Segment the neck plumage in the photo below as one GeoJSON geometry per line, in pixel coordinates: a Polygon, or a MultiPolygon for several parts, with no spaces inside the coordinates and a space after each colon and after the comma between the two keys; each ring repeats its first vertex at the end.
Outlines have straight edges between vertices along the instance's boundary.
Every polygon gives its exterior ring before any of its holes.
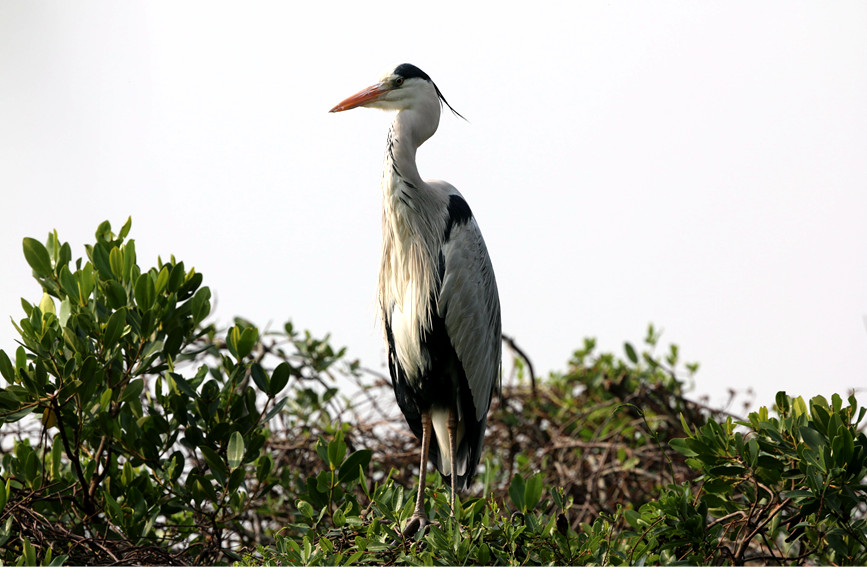
{"type": "Polygon", "coordinates": [[[413,114],[409,111],[400,111],[396,116],[389,131],[387,143],[385,168],[383,174],[383,189],[387,198],[389,192],[401,189],[402,182],[406,184],[406,188],[410,190],[414,187],[419,187],[422,183],[416,164],[416,150],[424,140],[418,141],[414,126],[413,114]]]}
{"type": "Polygon", "coordinates": [[[437,285],[437,261],[442,220],[436,213],[439,194],[421,179],[415,161],[416,149],[433,132],[419,134],[419,116],[411,111],[402,111],[397,114],[389,133],[382,181],[383,197],[383,228],[382,255],[379,279],[379,299],[385,323],[403,338],[396,347],[403,366],[411,373],[420,372],[424,356],[421,350],[421,332],[431,329],[431,300],[437,285]]]}

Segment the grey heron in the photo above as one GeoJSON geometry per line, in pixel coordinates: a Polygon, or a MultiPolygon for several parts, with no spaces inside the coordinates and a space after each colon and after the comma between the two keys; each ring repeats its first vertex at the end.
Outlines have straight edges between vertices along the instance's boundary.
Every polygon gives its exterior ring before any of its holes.
{"type": "Polygon", "coordinates": [[[500,386],[501,343],[501,315],[496,280],[484,240],[469,206],[457,188],[441,180],[421,180],[415,161],[417,148],[437,131],[443,102],[459,117],[428,75],[412,64],[402,64],[385,74],[378,82],[339,103],[330,112],[339,112],[360,106],[397,111],[388,135],[382,180],[383,200],[382,254],[378,286],[378,297],[388,351],[389,369],[397,402],[411,430],[421,442],[419,481],[415,509],[403,532],[409,538],[429,523],[424,504],[425,468],[430,458],[451,490],[450,503],[454,515],[455,492],[472,482],[480,457],[491,398],[500,386]]]}

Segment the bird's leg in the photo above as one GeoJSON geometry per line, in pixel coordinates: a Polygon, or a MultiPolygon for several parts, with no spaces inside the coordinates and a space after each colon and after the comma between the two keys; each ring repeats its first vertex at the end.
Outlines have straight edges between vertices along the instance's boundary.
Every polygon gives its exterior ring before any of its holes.
{"type": "Polygon", "coordinates": [[[456,477],[457,466],[456,468],[455,458],[457,451],[457,420],[456,411],[450,407],[447,423],[449,442],[449,447],[451,492],[450,496],[451,512],[453,519],[455,516],[456,489],[457,483],[456,477]]]}
{"type": "Polygon", "coordinates": [[[429,410],[423,410],[421,415],[422,425],[422,444],[419,477],[419,482],[417,498],[414,513],[404,529],[403,536],[407,538],[414,536],[417,531],[424,528],[429,522],[425,510],[424,504],[425,472],[427,463],[429,456],[429,446],[431,438],[432,422],[429,410]]]}

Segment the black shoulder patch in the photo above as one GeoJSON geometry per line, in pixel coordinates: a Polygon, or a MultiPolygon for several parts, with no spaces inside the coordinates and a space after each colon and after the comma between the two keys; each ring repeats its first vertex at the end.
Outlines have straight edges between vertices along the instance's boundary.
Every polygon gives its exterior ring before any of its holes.
{"type": "Polygon", "coordinates": [[[395,74],[404,78],[404,79],[419,78],[432,82],[429,76],[419,68],[409,63],[405,63],[395,67],[394,74],[395,74]]]}
{"type": "Polygon", "coordinates": [[[473,215],[469,206],[465,200],[460,195],[450,195],[447,211],[447,220],[444,238],[444,241],[449,241],[452,228],[456,225],[461,225],[470,221],[473,215]]]}

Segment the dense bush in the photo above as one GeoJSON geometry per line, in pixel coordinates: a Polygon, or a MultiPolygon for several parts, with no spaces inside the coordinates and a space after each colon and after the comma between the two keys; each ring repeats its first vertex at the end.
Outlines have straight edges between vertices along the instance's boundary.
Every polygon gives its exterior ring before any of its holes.
{"type": "Polygon", "coordinates": [[[683,397],[683,380],[698,367],[681,364],[675,345],[657,354],[659,335],[651,326],[642,349],[626,344],[624,357],[596,353],[592,339],[574,354],[567,371],[537,381],[527,360],[517,355],[502,395],[492,407],[485,459],[475,486],[462,495],[455,519],[450,516],[447,491],[436,473],[429,474],[427,500],[434,526],[406,542],[399,530],[412,513],[418,446],[395,407],[387,378],[344,358],[344,352],[288,324],[265,333],[241,319],[224,331],[207,322],[211,297],[201,275],[173,258],[148,269],[139,268],[128,220],[116,235],[103,222],[85,256],[73,263],[71,249],[52,232],[45,243],[25,238],[24,254],[44,292],[37,302],[22,301],[25,317],[16,325],[21,343],[14,352],[0,351],[0,481],[0,560],[7,564],[214,563],[348,564],[353,563],[472,564],[695,563],[867,563],[865,476],[867,472],[867,439],[859,426],[865,413],[854,398],[792,398],[780,393],[772,410],[763,407],[743,419],[706,408],[683,397]]]}
{"type": "MultiPolygon", "coordinates": [[[[422,564],[743,564],[747,563],[828,564],[864,564],[867,559],[867,485],[867,436],[857,427],[866,413],[851,396],[847,405],[835,394],[830,404],[820,396],[808,402],[778,393],[776,417],[764,406],[744,420],[731,418],[701,419],[702,410],[676,395],[677,383],[648,352],[639,359],[628,346],[626,363],[605,355],[589,359],[587,349],[578,353],[573,372],[545,383],[536,394],[510,388],[507,395],[521,398],[521,413],[495,412],[495,420],[517,421],[525,442],[515,459],[524,463],[513,476],[500,473],[506,465],[489,457],[483,477],[483,497],[463,499],[456,519],[450,518],[447,495],[436,474],[429,475],[430,516],[440,523],[412,541],[402,541],[399,528],[412,515],[413,495],[391,479],[369,485],[362,472],[337,482],[344,499],[324,506],[321,491],[302,493],[297,506],[305,515],[278,537],[276,547],[259,547],[246,563],[310,564],[393,563],[422,564]],[[662,399],[682,405],[679,433],[669,428],[668,414],[643,411],[662,399]],[[575,427],[566,455],[549,450],[564,428],[575,427]],[[580,424],[590,422],[597,413],[604,417],[585,432],[607,441],[582,441],[580,424]],[[536,404],[559,399],[559,412],[543,413],[536,404]],[[660,445],[666,441],[686,459],[673,456],[660,445]],[[593,499],[594,487],[602,487],[608,498],[593,499]],[[615,401],[623,394],[630,402],[615,401]]],[[[323,469],[345,471],[341,437],[336,437],[321,454],[323,469]]],[[[503,442],[502,431],[491,436],[495,455],[503,442]]]]}
{"type": "Polygon", "coordinates": [[[269,515],[280,517],[297,487],[298,471],[279,467],[279,454],[267,449],[273,425],[286,419],[281,413],[287,405],[300,405],[290,416],[301,424],[315,418],[323,399],[305,384],[318,381],[338,357],[325,342],[297,335],[288,323],[279,338],[260,337],[257,328],[239,320],[219,339],[213,326],[202,324],[210,309],[210,292],[199,274],[173,259],[148,270],[138,268],[134,240],[125,240],[130,227],[129,220],[116,236],[106,222],[97,229],[95,244],[87,247],[87,258],[71,263],[71,248],[51,233],[45,245],[33,239],[24,239],[24,254],[44,292],[37,304],[21,301],[26,315],[17,326],[21,344],[11,357],[0,350],[0,372],[8,385],[0,391],[0,419],[3,425],[2,473],[6,491],[0,490],[2,561],[12,562],[21,554],[28,563],[62,557],[74,563],[211,563],[232,558],[231,550],[258,543],[282,524],[282,519],[267,523],[269,515]],[[294,399],[281,396],[291,381],[294,399]]]}

